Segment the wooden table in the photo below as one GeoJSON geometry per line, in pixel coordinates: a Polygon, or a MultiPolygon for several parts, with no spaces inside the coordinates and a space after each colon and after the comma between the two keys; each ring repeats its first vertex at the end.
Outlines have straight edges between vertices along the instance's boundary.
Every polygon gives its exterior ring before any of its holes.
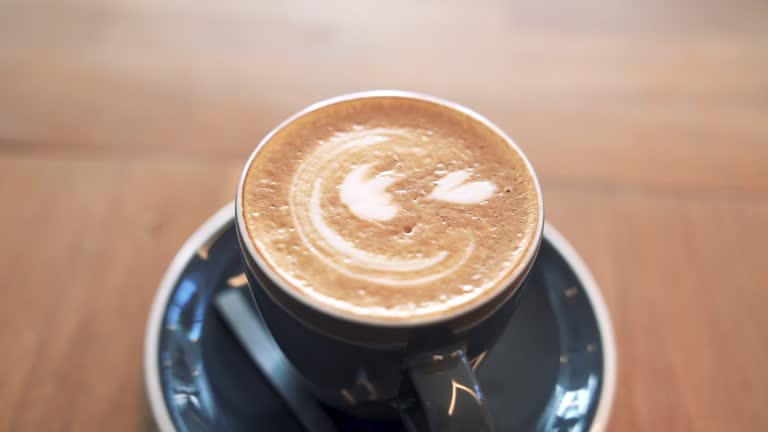
{"type": "Polygon", "coordinates": [[[426,92],[461,102],[487,115],[516,138],[537,168],[544,185],[547,216],[578,248],[601,284],[615,322],[620,360],[618,391],[610,429],[614,431],[768,431],[768,183],[768,3],[759,1],[684,1],[474,2],[453,0],[330,2],[269,1],[191,2],[164,0],[1,1],[0,6],[0,343],[0,431],[137,431],[150,426],[141,376],[142,341],[148,309],[159,280],[179,245],[208,215],[233,198],[238,173],[256,142],[278,121],[312,101],[349,91],[374,88],[400,88],[426,92]]]}

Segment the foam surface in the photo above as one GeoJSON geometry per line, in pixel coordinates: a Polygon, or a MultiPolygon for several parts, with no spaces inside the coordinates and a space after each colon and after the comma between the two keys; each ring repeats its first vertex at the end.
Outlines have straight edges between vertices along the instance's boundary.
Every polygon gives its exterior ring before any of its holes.
{"type": "Polygon", "coordinates": [[[535,181],[518,151],[487,127],[467,115],[430,102],[394,97],[377,97],[341,102],[304,115],[276,133],[259,151],[246,176],[243,195],[243,210],[248,232],[259,254],[296,293],[349,314],[396,320],[446,313],[477,301],[496,288],[519,267],[538,230],[540,208],[535,181]]]}

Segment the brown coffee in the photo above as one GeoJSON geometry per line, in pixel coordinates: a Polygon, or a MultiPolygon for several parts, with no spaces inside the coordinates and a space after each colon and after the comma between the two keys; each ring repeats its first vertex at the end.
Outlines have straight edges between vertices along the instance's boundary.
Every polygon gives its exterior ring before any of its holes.
{"type": "Polygon", "coordinates": [[[534,173],[518,149],[499,132],[475,116],[439,102],[409,97],[386,95],[341,100],[310,110],[282,126],[261,146],[245,174],[241,207],[249,236],[261,258],[296,295],[349,316],[380,321],[409,321],[437,317],[464,309],[501,290],[528,263],[541,223],[541,199],[534,173]]]}

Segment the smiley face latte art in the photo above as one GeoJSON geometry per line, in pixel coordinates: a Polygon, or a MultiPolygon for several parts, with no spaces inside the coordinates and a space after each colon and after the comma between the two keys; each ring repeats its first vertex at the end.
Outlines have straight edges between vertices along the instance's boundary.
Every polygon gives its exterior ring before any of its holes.
{"type": "Polygon", "coordinates": [[[438,316],[469,306],[496,292],[523,264],[541,224],[540,196],[535,177],[520,151],[489,125],[468,114],[435,102],[395,96],[378,96],[340,101],[306,112],[271,135],[256,153],[245,175],[242,199],[243,218],[258,255],[297,295],[337,310],[341,314],[388,320],[438,316]]]}

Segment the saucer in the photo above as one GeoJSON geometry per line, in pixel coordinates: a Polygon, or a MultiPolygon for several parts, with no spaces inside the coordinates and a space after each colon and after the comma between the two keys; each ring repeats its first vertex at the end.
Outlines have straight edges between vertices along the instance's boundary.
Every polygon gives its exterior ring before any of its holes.
{"type": "MultiPolygon", "coordinates": [[[[217,212],[190,237],[173,260],[162,281],[152,306],[146,331],[144,367],[148,398],[156,424],[161,432],[234,431],[240,432],[302,431],[301,426],[236,340],[213,306],[214,294],[231,287],[247,290],[247,281],[242,271],[234,223],[234,204],[229,204],[217,212]]],[[[546,225],[542,244],[526,293],[506,330],[477,371],[478,378],[488,400],[497,431],[601,431],[605,429],[613,400],[616,381],[616,358],[614,337],[609,315],[599,289],[585,265],[570,245],[551,225],[546,225]]],[[[334,411],[329,413],[341,431],[397,431],[402,429],[398,423],[379,423],[354,419],[334,411]]]]}

